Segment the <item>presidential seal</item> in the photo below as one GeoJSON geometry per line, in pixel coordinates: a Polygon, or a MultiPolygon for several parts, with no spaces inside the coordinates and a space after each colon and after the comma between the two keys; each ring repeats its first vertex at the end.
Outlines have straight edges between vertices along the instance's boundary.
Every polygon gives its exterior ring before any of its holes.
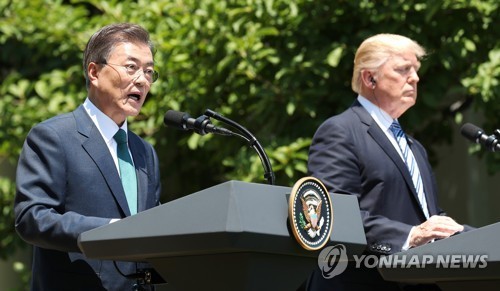
{"type": "Polygon", "coordinates": [[[330,196],[322,182],[316,178],[312,177],[304,177],[295,183],[292,189],[289,202],[289,220],[292,232],[295,238],[304,249],[314,251],[322,248],[329,241],[332,229],[333,221],[333,213],[330,196]]]}

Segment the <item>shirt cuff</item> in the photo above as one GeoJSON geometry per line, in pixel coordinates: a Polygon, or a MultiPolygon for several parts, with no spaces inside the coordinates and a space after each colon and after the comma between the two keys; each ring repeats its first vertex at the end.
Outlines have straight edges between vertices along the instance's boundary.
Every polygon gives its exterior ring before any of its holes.
{"type": "Polygon", "coordinates": [[[405,242],[402,247],[402,251],[406,251],[406,250],[410,249],[410,244],[409,246],[411,236],[413,231],[414,231],[415,227],[416,226],[413,226],[410,231],[408,236],[405,242]]]}

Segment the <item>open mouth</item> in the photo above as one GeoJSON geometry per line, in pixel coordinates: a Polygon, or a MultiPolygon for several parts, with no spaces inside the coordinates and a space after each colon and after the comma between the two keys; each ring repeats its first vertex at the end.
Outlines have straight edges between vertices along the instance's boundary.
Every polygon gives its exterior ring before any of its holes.
{"type": "Polygon", "coordinates": [[[127,94],[128,98],[132,99],[136,101],[139,101],[141,97],[139,94],[128,94],[128,96],[127,94]]]}

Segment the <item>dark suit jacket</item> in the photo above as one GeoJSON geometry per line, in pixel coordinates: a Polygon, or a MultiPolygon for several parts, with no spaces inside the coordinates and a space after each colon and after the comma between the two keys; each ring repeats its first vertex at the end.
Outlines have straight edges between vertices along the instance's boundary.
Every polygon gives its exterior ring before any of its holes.
{"type": "MultiPolygon", "coordinates": [[[[81,106],[72,112],[52,118],[37,125],[30,132],[26,140],[18,163],[16,183],[17,189],[15,202],[16,230],[23,239],[34,246],[32,290],[131,290],[135,281],[123,278],[116,270],[112,262],[87,259],[81,252],[77,244],[77,238],[81,233],[109,223],[111,218],[123,218],[130,215],[124,191],[115,164],[104,140],[83,107],[81,106]]],[[[160,193],[160,180],[158,158],[152,146],[129,131],[129,145],[136,169],[138,184],[138,212],[159,205],[160,193]]],[[[130,274],[136,271],[136,263],[119,262],[118,266],[123,273],[130,274]]]]}
{"type": "MultiPolygon", "coordinates": [[[[384,254],[399,252],[407,238],[412,227],[425,222],[425,216],[419,204],[416,192],[409,173],[405,164],[384,133],[369,114],[356,100],[351,107],[341,114],[328,119],[320,126],[314,136],[309,154],[308,169],[311,175],[320,179],[331,193],[340,193],[356,195],[358,199],[367,240],[368,250],[373,253],[384,254]]],[[[430,216],[441,213],[437,205],[437,186],[425,150],[421,144],[409,136],[408,143],[417,161],[421,173],[430,216]]]]}

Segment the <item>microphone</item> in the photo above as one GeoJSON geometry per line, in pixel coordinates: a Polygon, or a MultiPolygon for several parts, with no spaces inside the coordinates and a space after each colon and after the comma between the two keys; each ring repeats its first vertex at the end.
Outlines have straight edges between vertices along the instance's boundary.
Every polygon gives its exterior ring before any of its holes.
{"type": "Polygon", "coordinates": [[[167,126],[173,127],[180,130],[192,130],[201,135],[204,135],[208,133],[212,133],[222,135],[231,136],[235,134],[226,128],[218,127],[214,126],[211,122],[208,116],[203,115],[195,119],[185,112],[181,112],[173,110],[168,110],[164,116],[164,124],[167,126]]]}
{"type": "Polygon", "coordinates": [[[252,133],[242,126],[236,122],[210,109],[206,109],[205,114],[237,129],[243,134],[234,134],[246,140],[253,149],[255,149],[262,163],[265,172],[264,176],[267,180],[270,185],[275,185],[275,176],[273,171],[272,166],[266,153],[264,149],[259,142],[252,133]]]}
{"type": "Polygon", "coordinates": [[[462,126],[461,130],[461,134],[466,138],[475,143],[480,144],[487,148],[490,152],[500,151],[500,144],[498,140],[499,136],[496,134],[488,136],[488,135],[484,133],[484,130],[470,123],[467,123],[462,126]]]}

